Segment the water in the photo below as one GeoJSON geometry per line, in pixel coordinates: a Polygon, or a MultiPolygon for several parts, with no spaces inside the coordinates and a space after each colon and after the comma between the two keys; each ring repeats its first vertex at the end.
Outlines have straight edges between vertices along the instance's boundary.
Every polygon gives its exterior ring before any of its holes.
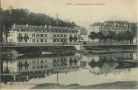
{"type": "Polygon", "coordinates": [[[62,85],[78,84],[83,86],[88,85],[92,85],[104,83],[109,83],[119,81],[134,81],[138,80],[136,73],[138,73],[137,64],[138,64],[136,54],[136,52],[124,52],[120,53],[113,53],[93,54],[89,54],[85,55],[81,54],[67,55],[60,55],[54,56],[56,55],[46,56],[38,56],[34,57],[30,56],[19,56],[13,59],[14,60],[8,59],[3,60],[2,65],[2,84],[6,87],[10,82],[14,83],[11,85],[18,84],[35,85],[47,83],[59,83],[62,85]]]}

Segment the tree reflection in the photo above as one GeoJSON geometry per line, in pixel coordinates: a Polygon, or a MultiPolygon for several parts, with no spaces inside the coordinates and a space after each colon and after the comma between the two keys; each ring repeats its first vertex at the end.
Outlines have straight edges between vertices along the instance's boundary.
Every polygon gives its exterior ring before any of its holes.
{"type": "Polygon", "coordinates": [[[116,69],[119,64],[115,61],[111,60],[110,61],[108,60],[103,59],[105,60],[99,60],[97,63],[95,60],[91,60],[89,63],[90,68],[91,72],[95,73],[96,74],[100,74],[109,73],[116,69]]]}

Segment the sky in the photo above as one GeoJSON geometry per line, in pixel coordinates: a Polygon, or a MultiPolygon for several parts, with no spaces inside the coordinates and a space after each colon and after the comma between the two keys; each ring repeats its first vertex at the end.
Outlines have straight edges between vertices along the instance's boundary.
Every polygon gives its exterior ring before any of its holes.
{"type": "Polygon", "coordinates": [[[32,12],[40,13],[44,13],[53,17],[54,17],[55,19],[58,12],[58,17],[63,20],[69,21],[73,21],[77,24],[81,26],[87,27],[91,24],[98,21],[113,20],[125,20],[135,22],[137,21],[137,0],[1,0],[1,7],[4,9],[9,9],[10,6],[15,9],[16,8],[21,8],[30,10],[32,12]]]}

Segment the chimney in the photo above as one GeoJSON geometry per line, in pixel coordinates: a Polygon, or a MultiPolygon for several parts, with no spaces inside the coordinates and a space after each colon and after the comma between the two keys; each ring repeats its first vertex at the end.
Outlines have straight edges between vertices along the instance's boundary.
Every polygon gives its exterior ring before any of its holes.
{"type": "Polygon", "coordinates": [[[45,28],[47,28],[47,25],[45,25],[45,28]]]}
{"type": "Polygon", "coordinates": [[[49,25],[49,29],[51,29],[51,25],[49,25]]]}
{"type": "Polygon", "coordinates": [[[26,24],[27,29],[28,28],[28,24],[26,24]]]}
{"type": "Polygon", "coordinates": [[[15,29],[16,28],[16,24],[14,23],[13,25],[13,29],[15,29]]]}

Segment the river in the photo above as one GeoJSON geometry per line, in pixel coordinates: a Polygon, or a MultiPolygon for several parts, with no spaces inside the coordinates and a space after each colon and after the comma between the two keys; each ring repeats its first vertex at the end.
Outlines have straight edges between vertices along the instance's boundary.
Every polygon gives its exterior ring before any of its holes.
{"type": "Polygon", "coordinates": [[[1,82],[2,88],[20,87],[20,85],[25,85],[27,89],[28,88],[31,88],[37,85],[49,83],[57,83],[61,85],[69,85],[78,84],[82,86],[91,85],[101,84],[106,83],[110,83],[120,81],[137,81],[138,79],[136,72],[137,74],[138,72],[138,67],[137,69],[138,64],[137,60],[138,60],[136,52],[122,52],[118,53],[105,53],[97,54],[89,53],[85,55],[77,53],[73,55],[60,55],[40,56],[28,56],[22,55],[24,56],[19,56],[13,59],[7,59],[7,58],[2,60],[2,67],[1,65],[2,71],[2,84],[1,82]]]}

